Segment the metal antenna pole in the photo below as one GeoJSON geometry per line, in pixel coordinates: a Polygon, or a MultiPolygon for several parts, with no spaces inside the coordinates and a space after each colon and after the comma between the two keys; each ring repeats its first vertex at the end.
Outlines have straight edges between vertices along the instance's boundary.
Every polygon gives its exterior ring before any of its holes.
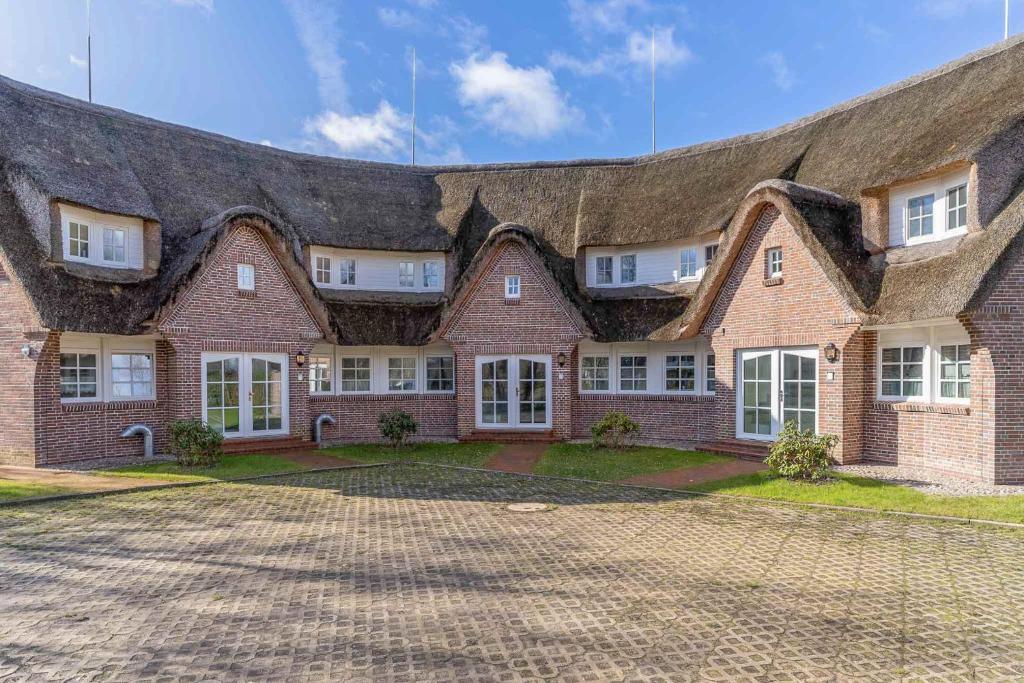
{"type": "Polygon", "coordinates": [[[415,154],[416,152],[416,50],[413,46],[412,55],[412,122],[411,155],[411,162],[414,166],[416,162],[415,154]]]}
{"type": "Polygon", "coordinates": [[[652,153],[656,153],[656,64],[655,41],[655,29],[652,27],[651,36],[651,115],[652,137],[652,153]]]}
{"type": "Polygon", "coordinates": [[[90,103],[93,101],[92,92],[92,80],[91,57],[91,0],[86,0],[87,4],[87,61],[88,83],[88,99],[90,103]]]}
{"type": "Polygon", "coordinates": [[[1004,7],[1004,40],[1008,39],[1009,33],[1009,0],[1005,0],[1004,7]]]}

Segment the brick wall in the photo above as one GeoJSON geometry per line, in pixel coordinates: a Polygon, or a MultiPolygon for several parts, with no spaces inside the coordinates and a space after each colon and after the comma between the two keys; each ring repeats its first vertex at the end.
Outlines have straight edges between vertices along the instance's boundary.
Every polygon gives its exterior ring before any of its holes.
{"type": "Polygon", "coordinates": [[[476,357],[480,355],[544,355],[550,359],[552,373],[551,426],[555,439],[569,439],[573,432],[572,397],[575,392],[571,372],[571,358],[577,342],[583,335],[563,305],[554,282],[534,252],[517,241],[510,240],[496,246],[490,262],[482,272],[442,337],[455,349],[458,414],[458,435],[463,438],[476,432],[476,357]],[[521,295],[519,299],[505,300],[505,277],[509,275],[521,275],[521,295]],[[565,354],[565,367],[559,368],[557,359],[559,354],[565,354]]]}
{"type": "Polygon", "coordinates": [[[853,314],[794,230],[775,207],[767,206],[753,226],[725,282],[702,329],[716,355],[716,394],[713,430],[718,439],[733,439],[736,433],[735,361],[737,350],[782,347],[814,347],[818,349],[818,411],[819,431],[841,437],[834,454],[843,462],[854,462],[860,457],[862,405],[860,399],[849,399],[849,391],[861,397],[863,390],[863,344],[855,338],[860,324],[853,321],[853,314]],[[783,277],[773,280],[766,279],[765,250],[776,247],[783,249],[783,277]],[[822,350],[830,341],[840,349],[840,360],[833,364],[826,361],[822,350]],[[836,373],[833,382],[826,381],[826,372],[836,373]]]}
{"type": "Polygon", "coordinates": [[[139,437],[125,439],[120,437],[121,432],[131,424],[142,423],[154,430],[155,446],[159,454],[167,445],[167,413],[169,345],[161,341],[156,342],[155,356],[156,400],[62,404],[60,398],[60,333],[50,332],[39,356],[35,397],[37,417],[37,464],[41,466],[58,464],[98,458],[136,456],[143,456],[143,440],[139,437]]]}
{"type": "MultiPolygon", "coordinates": [[[[0,253],[0,342],[0,420],[0,464],[30,466],[35,464],[35,448],[33,436],[35,428],[34,391],[36,360],[22,356],[21,349],[29,340],[26,335],[30,332],[34,322],[34,315],[29,301],[19,285],[5,274],[3,257],[0,253]]],[[[36,342],[31,344],[35,355],[40,345],[36,342]]]]}
{"type": "Polygon", "coordinates": [[[324,425],[323,438],[325,443],[356,442],[376,442],[382,440],[378,428],[378,420],[381,414],[393,409],[400,409],[410,414],[418,423],[418,430],[413,440],[451,440],[457,438],[457,400],[455,395],[351,396],[311,396],[310,415],[312,419],[326,412],[336,419],[337,425],[324,425]]]}
{"type": "Polygon", "coordinates": [[[243,225],[232,230],[208,258],[207,266],[181,297],[172,311],[160,322],[159,329],[167,338],[173,350],[174,361],[170,376],[170,414],[174,419],[202,418],[202,352],[284,353],[288,355],[289,397],[289,423],[291,436],[308,439],[311,434],[309,391],[305,368],[299,368],[294,361],[298,353],[309,355],[315,342],[323,336],[298,293],[284,272],[259,231],[243,225]],[[237,266],[240,262],[255,265],[256,292],[239,292],[237,285],[237,266]]]}

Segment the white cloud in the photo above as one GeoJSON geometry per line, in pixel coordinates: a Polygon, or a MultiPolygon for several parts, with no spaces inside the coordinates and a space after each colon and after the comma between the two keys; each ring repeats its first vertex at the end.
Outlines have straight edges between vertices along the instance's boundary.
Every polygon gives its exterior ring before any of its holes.
{"type": "MultiPolygon", "coordinates": [[[[674,27],[659,27],[654,30],[654,50],[655,60],[658,65],[673,66],[688,63],[693,59],[693,55],[689,48],[683,43],[677,43],[674,38],[674,27]]],[[[628,56],[630,61],[634,63],[649,64],[651,59],[651,35],[635,31],[630,34],[628,41],[628,56]]]]}
{"type": "Polygon", "coordinates": [[[341,35],[338,16],[333,7],[310,0],[287,0],[287,6],[298,31],[299,40],[306,54],[306,58],[317,78],[319,95],[322,102],[330,109],[341,112],[348,112],[348,86],[344,76],[345,62],[338,50],[341,35]]]}
{"type": "Polygon", "coordinates": [[[330,141],[339,152],[349,155],[369,155],[380,158],[392,158],[408,148],[409,117],[399,112],[387,100],[381,100],[375,113],[344,116],[333,111],[324,112],[307,123],[307,131],[317,134],[330,141]]]}
{"type": "Polygon", "coordinates": [[[963,15],[971,9],[980,6],[993,4],[996,0],[920,0],[918,3],[918,9],[928,15],[941,19],[948,19],[958,17],[963,15]]]}
{"type": "Polygon", "coordinates": [[[380,7],[377,12],[378,18],[383,25],[390,28],[401,29],[420,28],[420,22],[409,10],[384,7],[380,7]]]}
{"type": "Polygon", "coordinates": [[[785,91],[791,90],[796,81],[795,75],[790,67],[783,54],[777,51],[768,53],[761,58],[760,63],[768,67],[772,74],[772,79],[776,86],[785,91]]]}
{"type": "MultiPolygon", "coordinates": [[[[553,69],[564,69],[581,76],[607,76],[618,77],[623,75],[624,68],[630,65],[643,66],[645,73],[651,62],[651,34],[633,30],[626,38],[623,47],[617,50],[607,50],[590,59],[582,59],[560,52],[549,54],[548,63],[553,69]]],[[[673,26],[654,28],[654,49],[656,62],[659,67],[673,67],[687,64],[694,59],[694,55],[686,44],[675,40],[673,26]]]]}
{"type": "Polygon", "coordinates": [[[77,57],[74,53],[69,53],[69,63],[77,68],[83,69],[87,68],[88,64],[87,60],[77,57]]]}
{"type": "Polygon", "coordinates": [[[629,18],[631,13],[647,11],[651,5],[645,0],[568,0],[569,14],[570,21],[576,30],[584,34],[591,34],[596,32],[607,33],[625,33],[630,29],[629,18]]]}
{"type": "Polygon", "coordinates": [[[457,90],[460,103],[476,118],[495,130],[511,134],[522,139],[542,139],[582,122],[583,116],[579,110],[571,106],[557,84],[552,73],[543,67],[521,68],[509,64],[506,53],[497,52],[484,59],[474,54],[461,64],[451,63],[450,72],[459,84],[457,90]]]}
{"type": "Polygon", "coordinates": [[[174,4],[187,7],[196,7],[210,13],[214,12],[214,0],[171,0],[174,4]]]}

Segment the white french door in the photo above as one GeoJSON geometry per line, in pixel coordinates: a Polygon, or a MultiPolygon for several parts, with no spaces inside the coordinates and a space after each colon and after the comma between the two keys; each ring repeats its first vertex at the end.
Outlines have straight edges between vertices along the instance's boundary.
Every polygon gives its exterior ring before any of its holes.
{"type": "Polygon", "coordinates": [[[476,361],[476,424],[478,428],[499,429],[548,428],[551,423],[550,409],[551,397],[551,359],[547,356],[532,356],[477,356],[476,361]]]}
{"type": "Polygon", "coordinates": [[[814,348],[801,349],[763,349],[738,352],[736,368],[737,402],[736,433],[738,438],[774,440],[784,424],[793,420],[801,430],[809,429],[817,433],[818,401],[817,370],[818,349],[814,348]]]}
{"type": "Polygon", "coordinates": [[[202,409],[205,422],[228,438],[281,435],[289,433],[288,416],[288,356],[283,354],[227,353],[204,353],[202,357],[203,373],[202,385],[203,399],[202,409]]]}

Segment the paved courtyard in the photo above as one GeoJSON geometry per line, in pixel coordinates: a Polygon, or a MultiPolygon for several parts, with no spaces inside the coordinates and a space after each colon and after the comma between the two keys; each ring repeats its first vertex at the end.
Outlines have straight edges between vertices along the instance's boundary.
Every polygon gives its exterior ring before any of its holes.
{"type": "Polygon", "coordinates": [[[396,466],[345,472],[295,474],[259,484],[219,484],[0,510],[0,680],[313,680],[506,681],[548,679],[573,681],[1024,680],[1024,532],[909,521],[893,517],[848,515],[720,499],[688,498],[641,490],[420,466],[396,466]],[[554,505],[549,511],[525,513],[506,510],[509,501],[541,501],[554,505]]]}

